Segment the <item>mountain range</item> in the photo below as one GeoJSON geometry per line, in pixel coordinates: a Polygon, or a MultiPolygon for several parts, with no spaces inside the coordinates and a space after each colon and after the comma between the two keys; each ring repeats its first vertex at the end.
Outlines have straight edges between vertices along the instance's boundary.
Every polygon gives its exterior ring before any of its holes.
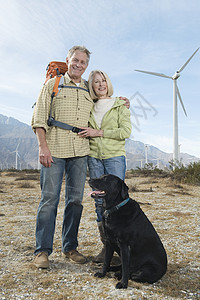
{"type": "MultiPolygon", "coordinates": [[[[3,116],[5,115],[0,114],[0,169],[7,169],[11,168],[24,169],[28,169],[32,168],[35,169],[39,168],[38,159],[38,145],[36,136],[32,130],[30,126],[11,117],[3,116]]],[[[146,145],[139,141],[135,141],[127,138],[126,143],[126,147],[127,169],[134,169],[138,167],[143,167],[146,162],[151,163],[158,166],[159,168],[163,168],[170,165],[169,163],[172,159],[172,153],[166,153],[151,145],[146,145]]],[[[184,164],[188,164],[191,162],[195,162],[200,160],[200,158],[190,155],[186,153],[181,153],[180,156],[181,162],[184,164]]]]}

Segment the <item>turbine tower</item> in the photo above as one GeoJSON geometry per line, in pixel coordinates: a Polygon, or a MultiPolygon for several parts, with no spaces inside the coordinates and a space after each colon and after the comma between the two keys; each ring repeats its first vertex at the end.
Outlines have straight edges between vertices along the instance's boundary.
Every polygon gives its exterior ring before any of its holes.
{"type": "Polygon", "coordinates": [[[12,153],[16,153],[15,160],[15,169],[17,169],[18,163],[18,157],[20,157],[20,156],[18,152],[18,148],[20,143],[19,142],[15,150],[16,151],[10,152],[12,153]]]}
{"type": "Polygon", "coordinates": [[[145,149],[145,163],[147,166],[148,162],[148,145],[146,144],[144,145],[145,149]]]}
{"type": "Polygon", "coordinates": [[[18,157],[20,157],[18,151],[19,144],[18,144],[15,151],[13,152],[16,152],[16,170],[18,166],[18,157]]]}
{"type": "Polygon", "coordinates": [[[178,162],[179,161],[178,140],[178,119],[177,100],[177,96],[178,96],[184,112],[187,117],[187,114],[184,106],[181,97],[177,84],[177,80],[180,76],[182,74],[180,74],[199,49],[199,47],[192,55],[178,71],[177,70],[173,76],[168,76],[162,73],[151,72],[147,71],[140,70],[136,70],[134,71],[141,72],[157,76],[172,79],[173,81],[173,159],[174,163],[178,162]]]}

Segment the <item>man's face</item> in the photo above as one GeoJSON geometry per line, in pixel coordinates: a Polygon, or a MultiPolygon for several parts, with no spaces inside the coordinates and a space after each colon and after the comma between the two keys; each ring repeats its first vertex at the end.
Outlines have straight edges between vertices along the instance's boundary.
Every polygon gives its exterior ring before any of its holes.
{"type": "Polygon", "coordinates": [[[72,80],[73,78],[74,82],[80,82],[82,74],[84,73],[88,65],[88,59],[87,54],[78,50],[76,50],[71,58],[66,57],[66,62],[68,66],[68,73],[72,80]]]}

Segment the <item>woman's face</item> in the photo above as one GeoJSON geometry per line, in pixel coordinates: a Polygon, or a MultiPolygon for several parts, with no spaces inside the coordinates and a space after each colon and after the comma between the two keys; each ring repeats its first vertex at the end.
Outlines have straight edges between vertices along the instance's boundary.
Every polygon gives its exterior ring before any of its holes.
{"type": "Polygon", "coordinates": [[[103,99],[107,98],[108,91],[106,79],[105,80],[104,76],[98,73],[97,72],[94,76],[93,80],[93,84],[92,85],[96,95],[98,98],[99,99],[103,99]]]}

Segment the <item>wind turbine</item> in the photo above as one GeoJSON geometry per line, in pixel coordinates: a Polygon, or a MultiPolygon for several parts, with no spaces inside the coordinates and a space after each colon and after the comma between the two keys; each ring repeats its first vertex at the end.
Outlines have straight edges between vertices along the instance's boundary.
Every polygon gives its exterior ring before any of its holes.
{"type": "Polygon", "coordinates": [[[145,163],[147,166],[148,162],[148,146],[150,146],[146,144],[144,145],[145,149],[145,163]]]}
{"type": "Polygon", "coordinates": [[[17,170],[18,162],[18,157],[20,157],[18,151],[19,144],[18,144],[15,151],[13,152],[16,152],[16,168],[17,170]]]}
{"type": "Polygon", "coordinates": [[[15,167],[17,170],[18,162],[18,157],[20,157],[19,153],[18,152],[18,148],[20,143],[19,143],[16,148],[15,151],[11,152],[12,153],[16,153],[15,162],[15,167]]]}
{"type": "Polygon", "coordinates": [[[159,170],[160,165],[159,162],[160,162],[159,158],[155,158],[157,159],[151,159],[157,161],[157,164],[156,165],[159,170]]]}
{"type": "Polygon", "coordinates": [[[143,159],[139,159],[141,160],[136,160],[140,162],[140,166],[142,170],[143,167],[143,163],[142,165],[143,159]]]}
{"type": "Polygon", "coordinates": [[[199,47],[178,71],[177,70],[173,76],[168,76],[162,73],[151,72],[147,71],[139,70],[134,70],[136,71],[145,73],[161,77],[168,78],[173,80],[173,159],[174,163],[178,162],[179,161],[178,144],[178,121],[177,102],[177,96],[178,96],[184,112],[187,117],[187,114],[184,106],[181,97],[177,84],[177,80],[180,76],[182,74],[180,74],[196,53],[199,49],[199,47]]]}

